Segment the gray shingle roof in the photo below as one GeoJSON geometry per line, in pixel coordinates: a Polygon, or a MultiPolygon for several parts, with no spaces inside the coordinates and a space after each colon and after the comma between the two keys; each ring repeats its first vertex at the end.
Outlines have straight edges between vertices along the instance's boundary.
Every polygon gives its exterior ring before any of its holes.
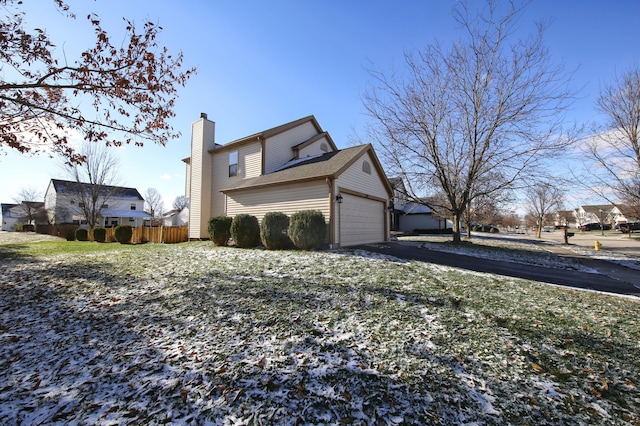
{"type": "Polygon", "coordinates": [[[242,180],[231,186],[222,190],[222,192],[295,182],[300,181],[318,179],[328,177],[336,177],[341,173],[363,154],[372,148],[371,144],[366,144],[337,151],[330,152],[320,156],[311,157],[307,160],[293,164],[292,166],[269,174],[242,180]]]}
{"type": "MultiPolygon", "coordinates": [[[[140,194],[137,189],[124,187],[104,185],[103,187],[104,193],[112,197],[132,199],[143,200],[143,198],[140,194]]],[[[91,185],[87,183],[80,183],[73,181],[68,181],[56,179],[50,179],[56,192],[62,194],[73,194],[78,193],[81,188],[87,188],[91,185]]]]}

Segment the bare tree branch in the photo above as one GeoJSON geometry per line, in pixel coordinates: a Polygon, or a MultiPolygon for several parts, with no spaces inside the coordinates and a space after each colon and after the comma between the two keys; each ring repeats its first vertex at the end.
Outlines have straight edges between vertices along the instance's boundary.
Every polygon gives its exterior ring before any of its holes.
{"type": "Polygon", "coordinates": [[[561,65],[553,65],[547,50],[542,43],[543,27],[538,25],[534,36],[525,40],[514,39],[514,30],[524,8],[509,1],[507,10],[502,13],[503,2],[487,0],[485,9],[477,12],[464,1],[454,9],[454,18],[465,31],[466,38],[447,47],[435,43],[422,50],[405,53],[405,69],[403,74],[369,71],[375,83],[363,96],[364,105],[373,122],[370,133],[388,167],[405,180],[408,194],[412,201],[421,202],[426,195],[441,192],[446,196],[454,228],[453,241],[460,241],[460,222],[462,215],[473,200],[479,197],[494,197],[499,193],[524,185],[523,181],[541,173],[546,160],[562,152],[573,142],[562,129],[563,113],[573,98],[568,88],[570,76],[561,65]]]}

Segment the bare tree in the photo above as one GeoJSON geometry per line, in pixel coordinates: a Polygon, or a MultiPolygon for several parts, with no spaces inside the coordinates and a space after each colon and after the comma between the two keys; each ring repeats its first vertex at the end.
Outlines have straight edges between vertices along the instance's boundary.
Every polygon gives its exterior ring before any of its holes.
{"type": "MultiPolygon", "coordinates": [[[[27,29],[23,23],[25,14],[21,9],[22,0],[0,0],[0,4],[6,13],[0,21],[0,71],[7,67],[0,75],[0,148],[7,147],[23,152],[36,152],[51,150],[65,157],[68,162],[81,162],[85,159],[69,143],[69,131],[78,132],[85,141],[119,145],[132,142],[141,146],[145,140],[164,145],[168,140],[179,136],[179,132],[174,131],[168,120],[175,116],[174,107],[178,86],[184,86],[195,69],[182,70],[183,54],[171,55],[166,48],[157,45],[156,37],[162,28],[156,23],[145,21],[142,32],[138,32],[133,22],[126,20],[125,37],[121,47],[114,46],[96,14],[87,16],[95,36],[95,45],[84,51],[75,62],[68,62],[65,56],[56,57],[55,45],[43,29],[27,29]],[[81,109],[80,103],[90,106],[81,109]]],[[[63,0],[50,0],[68,19],[76,19],[63,0]]]]}
{"type": "Polygon", "coordinates": [[[558,186],[549,181],[541,181],[532,184],[526,191],[526,199],[528,214],[531,217],[536,228],[536,237],[541,239],[541,232],[543,227],[551,223],[555,215],[562,207],[564,196],[563,190],[558,186]]]}
{"type": "Polygon", "coordinates": [[[589,156],[596,164],[590,164],[588,168],[591,176],[595,178],[595,182],[591,186],[598,194],[613,204],[625,204],[630,208],[635,210],[636,217],[640,217],[640,68],[636,65],[615,78],[612,83],[603,88],[597,101],[597,107],[608,119],[604,129],[595,136],[587,140],[585,144],[589,156]]]}
{"type": "MultiPolygon", "coordinates": [[[[119,159],[114,152],[103,145],[85,141],[77,153],[84,158],[84,162],[71,164],[65,162],[67,172],[74,181],[73,192],[76,209],[85,218],[90,229],[94,229],[99,223],[102,216],[101,212],[108,204],[114,193],[114,187],[117,183],[119,174],[119,159]]],[[[63,161],[67,160],[63,156],[63,161]]]]}
{"type": "Polygon", "coordinates": [[[547,159],[567,147],[571,140],[562,134],[563,113],[570,103],[569,78],[562,65],[553,65],[547,50],[542,43],[543,27],[538,24],[536,35],[527,39],[515,39],[515,30],[521,28],[518,20],[524,10],[511,1],[503,14],[499,8],[504,2],[487,0],[484,10],[475,12],[466,2],[459,3],[454,10],[455,21],[463,28],[466,38],[447,47],[438,43],[427,46],[424,50],[405,53],[406,70],[403,74],[370,71],[375,83],[364,95],[364,105],[373,122],[370,133],[390,171],[405,180],[410,198],[416,202],[433,192],[443,192],[448,199],[449,215],[453,222],[453,241],[460,242],[460,220],[473,199],[493,196],[516,186],[522,179],[543,172],[542,166],[547,159]]]}
{"type": "Polygon", "coordinates": [[[185,208],[189,206],[189,199],[185,196],[180,195],[176,197],[173,202],[173,209],[178,210],[176,211],[181,211],[185,208]]]}
{"type": "Polygon", "coordinates": [[[154,188],[148,188],[145,192],[144,196],[145,200],[145,212],[151,215],[153,221],[162,217],[164,210],[164,201],[160,193],[154,188]]]}
{"type": "Polygon", "coordinates": [[[41,222],[47,222],[47,215],[42,201],[43,199],[43,192],[33,187],[22,187],[14,199],[15,202],[19,204],[23,216],[23,220],[28,224],[32,225],[36,224],[36,221],[41,222]]]}

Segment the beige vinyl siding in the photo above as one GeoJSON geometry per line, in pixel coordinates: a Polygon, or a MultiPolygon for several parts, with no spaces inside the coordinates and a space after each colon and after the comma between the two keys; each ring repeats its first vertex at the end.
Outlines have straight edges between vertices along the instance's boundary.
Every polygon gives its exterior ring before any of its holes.
{"type": "Polygon", "coordinates": [[[238,172],[237,176],[229,177],[229,154],[233,150],[222,150],[219,152],[213,151],[212,158],[211,180],[213,184],[211,188],[211,209],[210,217],[224,215],[226,214],[226,208],[225,195],[220,190],[231,185],[236,182],[245,178],[259,176],[261,171],[261,146],[260,142],[256,142],[238,148],[238,172]]]}
{"type": "Polygon", "coordinates": [[[292,147],[312,137],[318,133],[313,123],[309,121],[294,128],[281,133],[269,138],[265,142],[265,174],[271,173],[293,158],[294,154],[292,147]]]}
{"type": "Polygon", "coordinates": [[[254,215],[260,220],[268,212],[282,212],[289,215],[301,210],[320,210],[325,216],[325,220],[329,221],[330,193],[328,185],[323,181],[300,183],[232,192],[228,193],[227,204],[227,216],[233,216],[244,213],[254,215]]]}
{"type": "Polygon", "coordinates": [[[370,196],[386,200],[390,197],[381,177],[379,176],[369,153],[362,156],[344,172],[338,177],[337,182],[338,187],[344,188],[366,194],[370,196]],[[363,173],[363,161],[369,162],[371,169],[371,174],[363,173]]]}
{"type": "Polygon", "coordinates": [[[187,163],[186,165],[186,169],[185,190],[185,196],[190,199],[191,197],[191,192],[190,194],[191,188],[191,167],[189,163],[187,163]]]}
{"type": "Polygon", "coordinates": [[[210,156],[207,151],[214,146],[215,124],[211,121],[205,119],[201,119],[193,123],[192,128],[191,153],[190,164],[190,185],[191,183],[190,198],[189,237],[194,239],[205,238],[208,236],[207,223],[210,216],[211,196],[211,165],[210,156]]]}
{"type": "Polygon", "coordinates": [[[331,144],[327,138],[324,137],[320,139],[305,147],[299,151],[299,158],[304,158],[310,156],[322,155],[328,152],[332,151],[331,144]],[[327,146],[327,151],[321,151],[321,147],[323,143],[327,146]]]}
{"type": "Polygon", "coordinates": [[[238,175],[244,178],[250,178],[260,176],[262,172],[262,151],[260,142],[242,146],[239,150],[239,162],[238,166],[239,168],[238,175]]]}

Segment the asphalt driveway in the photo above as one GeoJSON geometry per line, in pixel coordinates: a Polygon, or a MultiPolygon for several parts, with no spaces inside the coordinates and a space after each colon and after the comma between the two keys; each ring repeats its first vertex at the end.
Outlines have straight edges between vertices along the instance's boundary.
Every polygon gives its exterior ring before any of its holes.
{"type": "Polygon", "coordinates": [[[480,272],[490,273],[565,286],[640,297],[640,271],[633,270],[604,260],[594,259],[589,259],[589,267],[597,270],[599,274],[552,268],[480,258],[464,255],[426,249],[414,244],[408,244],[400,242],[391,242],[382,244],[363,245],[359,247],[365,250],[394,256],[402,259],[422,261],[480,272]]]}

